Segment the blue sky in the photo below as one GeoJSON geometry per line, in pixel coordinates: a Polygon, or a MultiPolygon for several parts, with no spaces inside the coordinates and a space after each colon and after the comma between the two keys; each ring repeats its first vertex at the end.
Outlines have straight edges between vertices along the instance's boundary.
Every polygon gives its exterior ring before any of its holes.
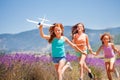
{"type": "Polygon", "coordinates": [[[37,21],[38,19],[38,17],[42,17],[45,15],[47,19],[51,20],[50,21],[49,23],[51,24],[57,22],[61,23],[65,26],[69,25],[71,26],[79,22],[83,22],[84,23],[86,28],[95,29],[102,29],[114,27],[120,27],[120,0],[0,0],[0,34],[7,33],[12,33],[12,34],[21,32],[29,30],[36,29],[37,28],[35,24],[30,23],[26,21],[27,18],[32,19],[37,21]]]}

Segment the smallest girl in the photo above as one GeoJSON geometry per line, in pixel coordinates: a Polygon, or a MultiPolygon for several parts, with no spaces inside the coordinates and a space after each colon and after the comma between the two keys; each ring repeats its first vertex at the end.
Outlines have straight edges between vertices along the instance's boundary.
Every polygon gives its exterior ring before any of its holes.
{"type": "Polygon", "coordinates": [[[96,53],[96,55],[100,53],[100,52],[102,49],[104,54],[105,60],[105,64],[107,75],[109,80],[113,80],[112,77],[111,72],[115,72],[116,76],[119,77],[119,74],[115,68],[114,70],[115,56],[115,52],[119,53],[120,55],[120,51],[115,47],[114,43],[112,43],[112,38],[110,34],[108,33],[103,33],[105,34],[101,35],[100,39],[102,43],[102,44],[99,48],[96,53]]]}

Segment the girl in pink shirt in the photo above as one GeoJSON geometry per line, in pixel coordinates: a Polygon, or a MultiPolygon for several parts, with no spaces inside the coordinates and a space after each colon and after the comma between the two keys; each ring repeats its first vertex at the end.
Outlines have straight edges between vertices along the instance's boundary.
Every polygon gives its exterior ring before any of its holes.
{"type": "Polygon", "coordinates": [[[114,69],[115,57],[115,53],[113,52],[116,52],[120,54],[120,51],[118,51],[114,44],[111,42],[112,38],[110,34],[109,33],[105,33],[101,36],[100,40],[101,38],[102,44],[99,48],[96,53],[96,55],[100,53],[100,52],[102,49],[104,54],[105,60],[105,65],[107,73],[108,78],[109,80],[113,80],[112,77],[111,72],[115,72],[116,76],[119,77],[119,75],[116,69],[114,69]]]}

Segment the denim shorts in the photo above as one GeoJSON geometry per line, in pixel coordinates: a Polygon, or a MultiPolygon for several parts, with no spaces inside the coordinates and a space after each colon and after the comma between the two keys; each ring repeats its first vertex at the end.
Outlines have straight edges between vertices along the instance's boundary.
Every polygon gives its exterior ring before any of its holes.
{"type": "Polygon", "coordinates": [[[61,59],[62,60],[65,60],[66,62],[66,57],[54,57],[52,59],[54,64],[55,63],[59,63],[61,59]]]}

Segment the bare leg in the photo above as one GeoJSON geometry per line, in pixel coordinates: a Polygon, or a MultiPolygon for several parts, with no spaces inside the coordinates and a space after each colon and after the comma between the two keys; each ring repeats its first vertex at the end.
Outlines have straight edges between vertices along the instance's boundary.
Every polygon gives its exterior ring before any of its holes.
{"type": "Polygon", "coordinates": [[[114,65],[115,63],[114,62],[110,62],[110,72],[114,72],[117,78],[119,78],[119,74],[117,70],[117,68],[116,70],[114,65]]]}
{"type": "Polygon", "coordinates": [[[56,64],[54,65],[57,73],[58,78],[59,77],[58,72],[58,68],[59,64],[56,64]]]}
{"type": "Polygon", "coordinates": [[[63,75],[62,70],[65,65],[66,61],[67,60],[61,59],[63,60],[60,60],[58,68],[58,74],[59,80],[62,80],[63,78],[63,77],[62,73],[63,75]]]}
{"type": "Polygon", "coordinates": [[[118,72],[116,68],[115,70],[115,57],[113,57],[112,59],[111,57],[110,68],[110,72],[114,72],[114,73],[118,79],[119,77],[119,72],[118,72]]]}
{"type": "Polygon", "coordinates": [[[83,75],[84,66],[86,55],[82,54],[80,60],[79,65],[80,63],[80,78],[83,79],[84,73],[83,75]]]}
{"type": "Polygon", "coordinates": [[[63,74],[67,68],[70,68],[72,71],[72,68],[70,62],[67,62],[63,68],[62,71],[63,74]]]}
{"type": "Polygon", "coordinates": [[[90,68],[86,65],[86,63],[85,61],[83,66],[84,68],[88,73],[88,75],[92,80],[94,77],[94,76],[91,72],[90,68]]]}
{"type": "Polygon", "coordinates": [[[84,69],[90,73],[91,73],[91,71],[88,67],[84,61],[84,69]]]}
{"type": "Polygon", "coordinates": [[[110,72],[113,72],[114,70],[114,62],[110,62],[110,72]]]}
{"type": "Polygon", "coordinates": [[[58,68],[59,64],[55,64],[54,66],[55,66],[56,71],[58,71],[58,68]]]}
{"type": "Polygon", "coordinates": [[[107,75],[109,80],[112,80],[112,78],[110,70],[110,62],[105,62],[106,72],[107,70],[107,75]]]}

